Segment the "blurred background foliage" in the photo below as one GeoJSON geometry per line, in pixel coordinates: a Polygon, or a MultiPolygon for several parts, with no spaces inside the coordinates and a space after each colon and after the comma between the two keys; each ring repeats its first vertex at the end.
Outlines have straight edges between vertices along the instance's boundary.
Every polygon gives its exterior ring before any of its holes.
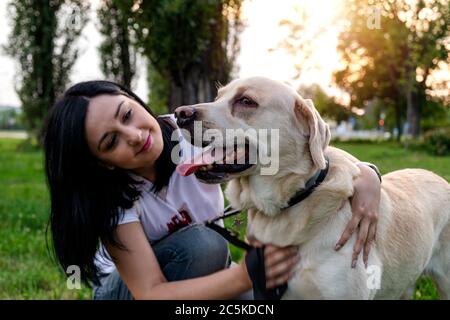
{"type": "MultiPolygon", "coordinates": [[[[313,83],[303,84],[298,88],[303,95],[314,100],[317,108],[324,117],[338,124],[349,119],[357,123],[357,128],[390,131],[400,141],[404,133],[407,137],[420,138],[423,132],[450,126],[450,85],[447,80],[437,81],[435,71],[450,69],[449,49],[450,45],[450,2],[446,0],[401,0],[395,1],[347,0],[343,9],[345,14],[337,14],[332,24],[339,29],[338,50],[342,59],[333,76],[334,84],[348,99],[331,95],[319,85],[313,83]]],[[[132,89],[136,86],[137,58],[145,59],[150,106],[159,114],[171,112],[178,106],[213,100],[218,86],[225,84],[237,75],[236,59],[240,49],[240,35],[244,28],[241,11],[243,0],[210,0],[206,1],[186,0],[149,1],[133,0],[100,0],[97,9],[97,26],[103,39],[98,47],[101,69],[106,79],[118,82],[132,89]]],[[[19,65],[17,87],[23,110],[23,124],[32,136],[37,137],[48,109],[69,84],[69,76],[79,53],[76,42],[88,20],[89,2],[78,0],[22,0],[9,2],[9,12],[13,28],[4,51],[16,59],[19,65]]],[[[285,50],[295,57],[296,79],[301,77],[313,53],[321,48],[315,42],[323,28],[311,33],[304,32],[311,22],[310,13],[305,7],[298,6],[296,19],[282,19],[278,26],[288,29],[288,33],[277,49],[285,50]]]]}
{"type": "MultiPolygon", "coordinates": [[[[333,75],[336,96],[316,83],[302,83],[297,89],[303,97],[313,99],[317,109],[327,121],[336,125],[352,123],[355,129],[391,133],[390,137],[402,143],[390,141],[380,144],[364,141],[349,143],[336,142],[339,146],[364,160],[374,162],[385,172],[406,167],[420,167],[435,171],[450,181],[448,156],[450,152],[450,82],[435,75],[439,72],[450,72],[450,0],[343,0],[342,10],[327,28],[338,28],[338,50],[341,60],[333,75]]],[[[55,272],[55,265],[49,265],[44,238],[44,229],[48,214],[48,197],[42,167],[42,152],[38,149],[45,116],[57,97],[69,86],[73,68],[81,53],[77,44],[86,25],[93,18],[91,1],[75,0],[10,0],[8,4],[8,18],[12,26],[8,43],[1,49],[17,62],[16,89],[22,108],[0,107],[0,130],[27,130],[29,138],[25,143],[10,139],[0,139],[0,182],[5,186],[0,201],[0,253],[0,298],[90,298],[89,289],[69,293],[65,287],[64,275],[55,272]]],[[[139,60],[144,60],[149,96],[143,97],[157,114],[171,112],[178,106],[214,100],[218,86],[225,84],[238,75],[237,58],[240,52],[243,27],[242,11],[244,0],[99,0],[95,9],[96,25],[102,37],[98,47],[103,78],[118,82],[134,90],[140,69],[139,60]]],[[[311,31],[311,12],[300,5],[295,8],[295,19],[280,19],[279,26],[287,30],[287,35],[275,50],[283,50],[296,58],[292,68],[295,72],[294,80],[300,79],[311,65],[311,56],[322,49],[318,40],[325,27],[311,31]]],[[[437,298],[436,290],[429,280],[423,279],[418,282],[414,298],[437,298]]],[[[238,260],[242,255],[241,251],[233,249],[233,256],[238,260]]],[[[265,41],[265,35],[261,33],[256,41],[265,41]]],[[[274,11],[279,2],[273,1],[274,11]]]]}
{"type": "Polygon", "coordinates": [[[233,70],[235,58],[239,48],[239,36],[241,29],[240,14],[241,0],[185,1],[180,0],[158,1],[106,0],[99,11],[100,20],[104,22],[101,31],[105,38],[101,48],[102,58],[105,74],[130,87],[135,62],[134,55],[138,53],[148,58],[148,80],[151,104],[159,113],[172,112],[176,106],[212,100],[215,96],[217,83],[228,83],[233,70]],[[115,67],[108,69],[108,64],[115,67]]]}
{"type": "Polygon", "coordinates": [[[21,102],[24,113],[23,121],[30,134],[35,137],[40,136],[43,122],[49,108],[55,101],[56,97],[64,91],[73,65],[78,57],[79,51],[74,44],[81,32],[86,22],[87,17],[86,13],[89,7],[88,2],[81,0],[23,0],[19,1],[10,1],[8,10],[10,18],[13,22],[13,27],[8,44],[4,49],[7,53],[16,59],[20,69],[18,73],[19,78],[17,92],[21,102]]]}

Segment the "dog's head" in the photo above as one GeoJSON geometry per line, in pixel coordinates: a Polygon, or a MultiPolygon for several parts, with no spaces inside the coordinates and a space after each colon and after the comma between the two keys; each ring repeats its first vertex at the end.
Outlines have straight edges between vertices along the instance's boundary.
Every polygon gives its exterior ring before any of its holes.
{"type": "Polygon", "coordinates": [[[198,146],[207,147],[202,157],[198,157],[187,163],[178,166],[177,170],[184,175],[195,173],[200,180],[211,183],[223,182],[243,175],[259,174],[261,169],[268,164],[261,160],[270,159],[281,171],[296,172],[302,163],[304,172],[325,167],[324,150],[330,141],[330,134],[328,126],[319,115],[311,100],[304,99],[289,85],[262,77],[253,77],[234,81],[219,89],[215,102],[180,107],[175,110],[177,122],[187,140],[198,146]],[[201,125],[201,133],[196,131],[195,125],[201,125]],[[194,139],[200,135],[203,139],[194,139]]]}

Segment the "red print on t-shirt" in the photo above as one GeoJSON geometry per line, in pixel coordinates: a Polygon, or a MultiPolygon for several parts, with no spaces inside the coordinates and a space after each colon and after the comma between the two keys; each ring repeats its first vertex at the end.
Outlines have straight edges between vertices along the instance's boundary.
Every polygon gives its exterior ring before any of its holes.
{"type": "Polygon", "coordinates": [[[185,226],[189,225],[192,221],[192,219],[187,211],[183,209],[179,209],[179,215],[175,214],[171,219],[171,221],[167,223],[169,233],[175,232],[185,226]],[[179,216],[180,214],[181,218],[179,216]]]}

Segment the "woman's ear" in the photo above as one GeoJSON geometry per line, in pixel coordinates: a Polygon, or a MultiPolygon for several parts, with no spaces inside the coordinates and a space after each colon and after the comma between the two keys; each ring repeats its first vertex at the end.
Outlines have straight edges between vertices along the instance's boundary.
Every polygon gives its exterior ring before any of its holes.
{"type": "Polygon", "coordinates": [[[299,96],[298,96],[295,103],[295,114],[300,124],[306,123],[309,134],[309,146],[311,157],[314,163],[318,168],[322,169],[326,167],[324,152],[328,145],[331,137],[329,127],[321,117],[314,106],[312,100],[308,99],[303,99],[299,96]]]}

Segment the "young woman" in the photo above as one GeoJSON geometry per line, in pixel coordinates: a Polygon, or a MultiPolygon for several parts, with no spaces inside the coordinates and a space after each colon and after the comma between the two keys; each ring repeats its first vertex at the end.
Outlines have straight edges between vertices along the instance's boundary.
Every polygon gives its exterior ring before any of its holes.
{"type": "MultiPolygon", "coordinates": [[[[223,299],[241,297],[253,287],[244,262],[231,268],[227,243],[223,238],[201,224],[223,213],[223,197],[219,185],[202,184],[193,176],[183,177],[176,172],[170,154],[178,142],[182,152],[191,146],[185,141],[172,141],[171,137],[176,127],[169,117],[156,117],[135,94],[115,83],[104,81],[91,81],[77,84],[69,89],[51,110],[46,124],[45,145],[45,164],[51,199],[50,222],[55,253],[64,271],[71,265],[79,266],[83,280],[94,285],[94,299],[223,299]]],[[[354,216],[337,245],[336,250],[347,241],[353,231],[360,225],[354,261],[364,245],[364,257],[368,253],[375,231],[380,189],[377,176],[371,169],[361,165],[362,175],[355,183],[356,193],[353,200],[354,216]]],[[[286,282],[293,273],[293,267],[298,260],[295,248],[281,248],[268,244],[264,253],[267,288],[274,288],[286,282]]]]}

